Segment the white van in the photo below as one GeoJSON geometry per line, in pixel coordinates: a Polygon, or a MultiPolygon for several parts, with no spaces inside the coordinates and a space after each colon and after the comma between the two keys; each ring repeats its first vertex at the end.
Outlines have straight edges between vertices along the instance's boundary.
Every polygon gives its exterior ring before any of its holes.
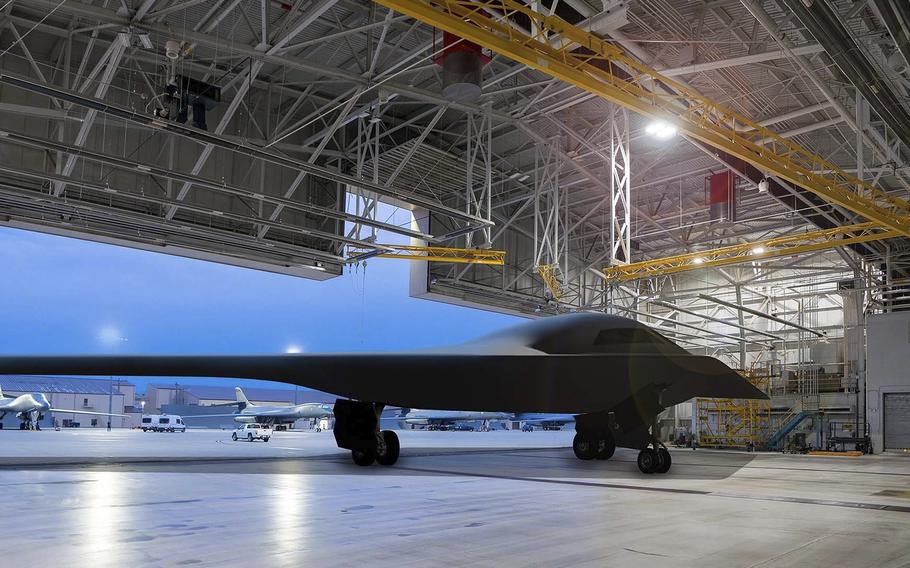
{"type": "Polygon", "coordinates": [[[144,432],[150,431],[159,432],[186,432],[186,426],[180,416],[172,415],[144,415],[141,419],[140,429],[144,432]]]}

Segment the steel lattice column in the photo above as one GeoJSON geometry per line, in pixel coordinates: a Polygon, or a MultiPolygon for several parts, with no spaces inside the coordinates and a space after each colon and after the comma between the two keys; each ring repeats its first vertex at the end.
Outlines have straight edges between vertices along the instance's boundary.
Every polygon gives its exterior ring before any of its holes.
{"type": "MultiPolygon", "coordinates": [[[[357,119],[357,142],[356,146],[357,158],[355,166],[355,175],[359,180],[367,179],[375,183],[379,183],[380,147],[379,143],[382,123],[380,117],[381,111],[378,102],[372,112],[357,119]],[[364,172],[365,168],[371,168],[371,172],[364,172]]],[[[366,191],[359,187],[348,185],[347,191],[351,198],[347,206],[354,214],[375,220],[378,201],[378,196],[374,193],[366,191]]],[[[375,227],[368,227],[357,223],[352,225],[346,236],[350,237],[375,242],[377,232],[375,227]],[[368,229],[369,235],[365,237],[363,235],[368,229]]]]}
{"type": "Polygon", "coordinates": [[[627,109],[615,105],[610,119],[611,177],[610,185],[611,197],[611,224],[610,239],[611,249],[610,265],[629,262],[631,258],[631,212],[630,185],[631,175],[629,145],[629,118],[627,109]]]}
{"type": "Polygon", "coordinates": [[[555,300],[559,300],[564,293],[565,277],[568,271],[567,236],[567,192],[560,187],[559,176],[561,163],[559,149],[556,144],[549,143],[535,145],[535,164],[536,180],[534,192],[534,265],[555,300]]]}
{"type": "MultiPolygon", "coordinates": [[[[487,220],[491,220],[492,178],[492,125],[490,104],[487,102],[482,113],[467,113],[466,118],[466,176],[465,213],[487,220]],[[480,176],[479,180],[474,176],[480,176]]],[[[475,233],[467,233],[466,238],[466,248],[487,248],[491,246],[491,226],[487,227],[478,232],[482,234],[482,242],[477,243],[475,233]]]]}

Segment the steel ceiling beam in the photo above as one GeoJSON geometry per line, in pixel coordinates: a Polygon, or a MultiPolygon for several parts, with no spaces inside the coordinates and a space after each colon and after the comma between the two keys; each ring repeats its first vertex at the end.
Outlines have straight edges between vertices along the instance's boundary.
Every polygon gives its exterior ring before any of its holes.
{"type": "MultiPolygon", "coordinates": [[[[94,93],[95,98],[103,99],[111,85],[114,75],[118,69],[121,60],[127,48],[125,34],[121,33],[116,36],[116,40],[111,44],[108,50],[96,66],[95,70],[104,69],[94,93]]],[[[75,145],[80,147],[85,144],[98,112],[94,109],[89,109],[81,124],[75,140],[75,145]]],[[[73,172],[79,154],[69,154],[61,172],[63,176],[68,176],[73,172]]],[[[60,196],[65,188],[65,184],[54,183],[54,196],[60,196]]],[[[90,84],[88,78],[81,90],[85,90],[90,84]]],[[[94,70],[90,76],[95,75],[94,70]]]]}
{"type": "MultiPolygon", "coordinates": [[[[314,204],[296,201],[201,177],[180,173],[168,168],[114,155],[83,149],[78,149],[81,158],[107,166],[117,168],[125,172],[138,173],[179,182],[189,183],[205,189],[238,198],[264,202],[298,211],[342,221],[361,223],[413,238],[434,242],[436,239],[431,235],[395,225],[314,204]]],[[[42,149],[64,152],[72,152],[77,150],[71,145],[44,138],[11,132],[0,132],[0,143],[4,142],[42,149]]],[[[104,192],[126,196],[135,196],[138,200],[144,196],[107,187],[104,192]]],[[[83,181],[76,178],[62,176],[52,181],[78,185],[83,181]]],[[[23,175],[42,174],[42,172],[29,172],[23,175]]],[[[256,222],[257,218],[249,218],[249,222],[256,222]]],[[[172,205],[172,200],[164,204],[172,205]]],[[[6,167],[0,164],[0,170],[6,167]]],[[[214,214],[210,209],[207,214],[214,214]]]]}
{"type": "Polygon", "coordinates": [[[704,294],[698,294],[699,298],[713,302],[730,308],[736,310],[752,314],[759,317],[810,333],[820,338],[827,338],[826,334],[763,312],[738,304],[726,301],[716,297],[704,294]]]}
{"type": "Polygon", "coordinates": [[[426,209],[468,224],[479,229],[492,223],[422,196],[382,185],[370,183],[333,170],[266,150],[243,141],[233,141],[176,122],[163,120],[116,105],[81,95],[70,90],[42,84],[5,73],[0,73],[0,83],[15,86],[25,90],[64,100],[151,128],[167,132],[204,144],[212,144],[224,149],[254,157],[276,165],[299,171],[306,171],[318,177],[339,183],[359,186],[383,196],[426,209]]]}
{"type": "Polygon", "coordinates": [[[745,65],[774,60],[786,59],[794,55],[810,55],[823,52],[825,48],[817,44],[812,44],[794,48],[788,51],[782,50],[775,50],[743,56],[671,68],[662,69],[660,73],[665,76],[670,77],[745,65]]]}
{"type": "Polygon", "coordinates": [[[746,332],[758,334],[779,341],[786,341],[783,337],[755,329],[749,328],[741,324],[731,322],[706,314],[702,314],[679,306],[675,304],[658,300],[650,300],[649,303],[694,316],[706,320],[712,321],[740,329],[746,332]]]}
{"type": "Polygon", "coordinates": [[[556,17],[543,15],[514,0],[497,0],[492,4],[506,13],[520,13],[547,35],[558,34],[566,40],[584,46],[585,52],[554,49],[547,42],[521,34],[505,23],[495,21],[478,11],[471,0],[375,0],[380,4],[457,35],[652,119],[668,121],[684,134],[746,161],[754,166],[904,235],[910,236],[910,204],[869,185],[749,119],[708,99],[631,58],[613,45],[556,17]],[[663,84],[681,95],[672,97],[647,88],[663,84]],[[626,80],[614,71],[618,66],[622,75],[631,72],[632,80],[626,80]],[[736,132],[736,124],[752,128],[749,132],[736,132]],[[833,173],[825,176],[814,171],[830,169],[833,173]],[[756,143],[770,138],[770,146],[756,143]]]}

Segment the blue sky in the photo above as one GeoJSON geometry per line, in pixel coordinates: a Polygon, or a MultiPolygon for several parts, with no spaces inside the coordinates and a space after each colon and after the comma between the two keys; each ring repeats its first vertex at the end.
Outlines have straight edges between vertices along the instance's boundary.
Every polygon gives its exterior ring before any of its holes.
{"type": "MultiPolygon", "coordinates": [[[[291,345],[307,352],[403,350],[457,342],[516,323],[520,318],[408,297],[408,260],[372,259],[364,269],[321,282],[79,240],[0,227],[0,307],[0,354],[184,353],[282,353],[291,345]]],[[[133,380],[142,388],[145,380],[133,380]]]]}

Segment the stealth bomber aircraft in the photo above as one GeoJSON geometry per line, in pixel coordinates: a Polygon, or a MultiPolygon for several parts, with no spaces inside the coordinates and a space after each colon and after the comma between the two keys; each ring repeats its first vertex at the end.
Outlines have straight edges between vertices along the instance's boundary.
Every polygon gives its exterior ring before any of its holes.
{"type": "Polygon", "coordinates": [[[402,353],[294,354],[266,356],[0,356],[0,374],[121,375],[248,378],[281,381],[338,395],[334,408],[337,446],[350,450],[357,465],[393,465],[399,457],[398,436],[391,430],[379,431],[379,416],[386,405],[426,409],[573,414],[577,428],[572,450],[580,460],[609,459],[617,446],[638,449],[638,467],[645,473],[663,473],[670,469],[670,454],[657,438],[656,417],[663,409],[694,397],[767,398],[763,393],[718,359],[690,354],[640,322],[617,316],[597,313],[575,313],[532,321],[460,345],[402,353]]]}

